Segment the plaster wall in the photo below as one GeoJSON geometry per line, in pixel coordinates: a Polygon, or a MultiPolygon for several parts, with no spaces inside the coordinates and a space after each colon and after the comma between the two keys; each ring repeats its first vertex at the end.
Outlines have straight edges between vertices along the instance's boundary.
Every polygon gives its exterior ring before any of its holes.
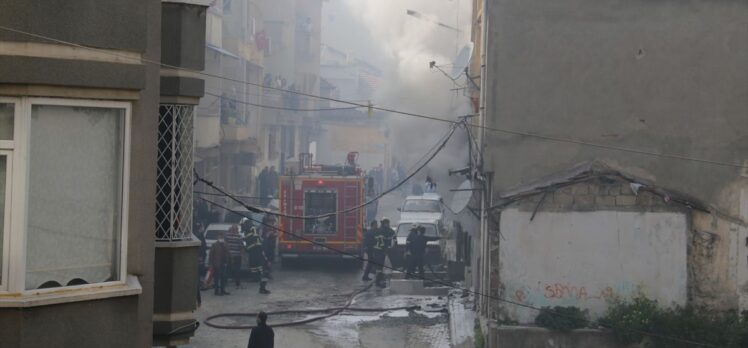
{"type": "MultiPolygon", "coordinates": [[[[485,100],[486,126],[653,152],[674,154],[723,162],[744,163],[748,156],[748,2],[736,0],[692,1],[649,0],[497,0],[487,2],[487,46],[485,100]]],[[[587,160],[601,159],[670,188],[688,193],[736,215],[739,204],[734,184],[747,185],[741,169],[551,141],[491,131],[487,131],[488,170],[495,172],[495,188],[500,191],[587,160]]]]}
{"type": "MultiPolygon", "coordinates": [[[[531,222],[532,212],[512,208],[501,212],[500,230],[503,236],[499,248],[499,296],[533,306],[574,306],[589,310],[590,318],[598,318],[607,309],[606,300],[616,296],[629,297],[640,292],[664,305],[685,304],[687,299],[687,236],[688,222],[685,214],[677,212],[593,211],[585,212],[539,212],[531,222]]],[[[503,309],[503,314],[522,323],[533,323],[537,311],[507,304],[503,309]]]]}

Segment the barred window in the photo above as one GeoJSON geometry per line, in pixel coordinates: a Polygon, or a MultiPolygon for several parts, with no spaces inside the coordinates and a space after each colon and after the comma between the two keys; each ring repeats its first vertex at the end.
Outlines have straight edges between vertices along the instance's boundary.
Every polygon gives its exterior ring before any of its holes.
{"type": "Polygon", "coordinates": [[[159,112],[158,146],[157,169],[156,222],[156,241],[178,241],[191,239],[192,224],[193,154],[193,129],[194,107],[190,105],[170,104],[161,104],[159,112]]]}

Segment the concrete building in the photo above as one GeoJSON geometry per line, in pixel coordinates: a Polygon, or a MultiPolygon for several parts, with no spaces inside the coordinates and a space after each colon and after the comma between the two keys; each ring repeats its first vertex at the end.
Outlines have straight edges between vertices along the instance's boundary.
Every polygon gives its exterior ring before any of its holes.
{"type": "MultiPolygon", "coordinates": [[[[386,171],[390,167],[390,131],[386,116],[382,112],[372,111],[371,116],[366,108],[355,109],[350,106],[322,100],[319,105],[324,108],[342,108],[338,110],[321,111],[317,113],[320,133],[316,140],[317,155],[315,161],[328,164],[342,164],[350,151],[359,152],[359,165],[366,170],[383,164],[386,171]]],[[[321,66],[320,70],[321,82],[320,94],[325,97],[344,100],[356,101],[363,103],[372,99],[382,76],[381,70],[363,59],[355,57],[350,54],[327,45],[323,45],[321,51],[321,66]]]]}
{"type": "Polygon", "coordinates": [[[6,1],[0,3],[0,146],[0,347],[139,347],[186,342],[196,326],[191,314],[195,307],[195,292],[177,289],[196,289],[196,247],[191,237],[192,121],[194,107],[203,93],[203,82],[199,75],[181,69],[202,70],[206,4],[201,1],[6,1]],[[160,68],[161,60],[174,68],[160,68]]]}
{"type": "Polygon", "coordinates": [[[256,158],[262,154],[257,140],[259,135],[259,126],[263,110],[258,107],[262,101],[261,85],[263,76],[264,46],[261,11],[254,2],[238,1],[214,1],[208,9],[207,18],[205,59],[206,63],[206,72],[212,75],[229,77],[231,79],[209,78],[206,84],[206,96],[198,107],[197,124],[197,157],[196,168],[199,174],[206,176],[231,192],[247,194],[252,194],[255,187],[254,179],[256,158]]]}
{"type": "Polygon", "coordinates": [[[265,83],[269,88],[263,89],[263,104],[271,107],[264,110],[260,126],[261,135],[258,140],[263,150],[263,156],[257,159],[258,167],[274,166],[283,173],[286,168],[295,168],[298,154],[308,152],[309,144],[318,132],[315,111],[307,111],[320,107],[319,99],[282,91],[286,90],[315,95],[320,95],[320,21],[323,2],[319,0],[265,0],[259,2],[263,16],[264,34],[267,39],[269,48],[265,56],[265,83]]]}
{"type": "MultiPolygon", "coordinates": [[[[748,309],[748,266],[745,255],[745,222],[748,218],[748,179],[743,165],[748,151],[748,37],[744,19],[748,17],[748,3],[736,1],[686,2],[653,1],[628,3],[582,0],[544,1],[495,0],[475,3],[476,47],[481,48],[481,119],[476,122],[494,130],[481,129],[485,198],[482,234],[476,244],[479,263],[474,288],[485,293],[513,298],[519,283],[538,291],[542,306],[546,294],[556,295],[555,287],[548,294],[536,274],[551,279],[585,279],[613,267],[637,267],[639,260],[648,260],[654,269],[676,268],[679,279],[670,279],[662,274],[643,274],[636,280],[654,292],[674,291],[668,301],[704,304],[717,308],[748,309]],[[598,162],[670,192],[679,192],[701,205],[682,213],[669,212],[679,205],[669,201],[665,213],[621,189],[622,199],[601,193],[600,186],[589,185],[580,202],[585,208],[573,205],[578,198],[559,196],[560,203],[572,206],[551,212],[540,204],[535,220],[529,222],[532,210],[490,210],[520,187],[526,187],[551,174],[568,171],[587,161],[598,162]],[[603,253],[579,253],[563,263],[541,262],[542,254],[555,247],[610,250],[604,235],[620,230],[637,234],[624,249],[616,249],[625,259],[605,257],[603,253]],[[635,203],[637,214],[621,213],[620,203],[635,203]],[[532,275],[522,278],[512,262],[521,262],[532,275]],[[509,261],[521,252],[541,259],[509,261]],[[649,259],[659,252],[673,258],[649,259]]],[[[497,306],[485,297],[480,306],[484,327],[505,312],[517,313],[509,304],[497,306]]],[[[531,319],[523,313],[509,316],[525,321],[531,319]]],[[[570,284],[578,293],[584,284],[570,284]]],[[[553,303],[579,304],[572,300],[553,303]]],[[[595,314],[604,309],[590,306],[595,314]]],[[[585,288],[588,296],[598,291],[585,288]]],[[[618,273],[616,281],[628,280],[618,273]]],[[[556,190],[551,205],[556,204],[556,190]]]]}

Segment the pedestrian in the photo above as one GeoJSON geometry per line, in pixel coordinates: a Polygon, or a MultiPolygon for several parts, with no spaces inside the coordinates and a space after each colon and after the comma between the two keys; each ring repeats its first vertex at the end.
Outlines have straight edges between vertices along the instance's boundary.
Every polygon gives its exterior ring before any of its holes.
{"type": "Polygon", "coordinates": [[[371,281],[372,279],[368,277],[370,273],[376,269],[373,263],[374,253],[373,249],[376,243],[375,234],[378,228],[378,224],[376,220],[371,221],[370,228],[364,233],[363,238],[363,247],[366,254],[367,264],[361,281],[371,281]]]}
{"type": "Polygon", "coordinates": [[[267,194],[271,196],[275,196],[276,193],[278,188],[279,182],[279,175],[274,166],[271,166],[269,171],[268,174],[268,185],[269,189],[267,194]]]}
{"type": "Polygon", "coordinates": [[[395,237],[396,235],[395,231],[391,228],[389,219],[386,218],[381,221],[380,228],[378,228],[375,237],[375,244],[373,248],[374,260],[376,265],[377,273],[375,279],[376,285],[382,288],[386,287],[383,270],[383,267],[387,256],[390,250],[397,242],[395,237]]]}
{"type": "Polygon", "coordinates": [[[267,325],[267,315],[264,311],[258,312],[257,321],[257,326],[251,330],[247,348],[274,348],[274,332],[272,328],[267,325]]]}
{"type": "Polygon", "coordinates": [[[264,271],[264,266],[267,262],[262,247],[262,239],[258,234],[256,228],[252,227],[245,238],[245,242],[248,258],[248,262],[250,274],[250,281],[260,283],[259,294],[268,294],[271,292],[266,289],[267,279],[267,275],[264,271]]]}
{"type": "Polygon", "coordinates": [[[264,206],[268,203],[264,198],[267,197],[269,190],[268,182],[268,178],[269,170],[267,166],[265,166],[260,173],[257,180],[258,184],[258,189],[260,200],[260,204],[264,206]]]}
{"type": "Polygon", "coordinates": [[[436,184],[430,176],[427,176],[425,186],[425,192],[430,193],[435,193],[437,185],[436,184]]]}
{"type": "Polygon", "coordinates": [[[382,192],[383,187],[384,175],[384,171],[383,164],[380,163],[379,165],[372,170],[373,172],[372,176],[374,177],[375,185],[375,191],[378,193],[382,192]]]}
{"type": "Polygon", "coordinates": [[[425,227],[416,225],[411,230],[406,243],[406,255],[409,255],[408,270],[405,278],[409,278],[413,276],[416,269],[418,269],[419,278],[424,280],[424,258],[428,242],[441,239],[438,236],[432,237],[425,235],[425,227]]]}
{"type": "Polygon", "coordinates": [[[228,249],[230,258],[229,263],[229,274],[235,281],[236,288],[240,288],[241,278],[241,267],[242,253],[244,248],[242,236],[240,234],[238,225],[232,225],[229,229],[225,237],[225,242],[228,249]]]}
{"type": "Polygon", "coordinates": [[[197,261],[198,278],[197,287],[197,306],[200,307],[202,302],[201,298],[202,282],[203,277],[205,273],[205,266],[207,249],[207,245],[204,237],[203,226],[201,222],[196,222],[193,229],[193,233],[200,243],[198,250],[197,261]]]}
{"type": "Polygon", "coordinates": [[[209,262],[214,274],[214,294],[218,296],[228,295],[231,293],[226,292],[225,288],[227,277],[227,271],[229,260],[229,252],[225,242],[223,232],[219,232],[218,239],[211,247],[209,255],[209,262]]]}

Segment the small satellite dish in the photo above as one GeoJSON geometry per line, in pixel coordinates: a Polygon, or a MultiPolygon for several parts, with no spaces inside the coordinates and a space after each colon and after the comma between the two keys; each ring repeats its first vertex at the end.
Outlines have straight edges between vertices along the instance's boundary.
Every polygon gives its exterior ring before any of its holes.
{"type": "Polygon", "coordinates": [[[474,43],[470,42],[463,47],[458,54],[453,63],[451,74],[451,78],[454,80],[458,78],[463,74],[471,59],[474,47],[474,43]]]}
{"type": "Polygon", "coordinates": [[[468,179],[463,182],[456,191],[453,197],[451,202],[450,207],[453,212],[457,214],[463,211],[467,207],[472,197],[473,191],[472,182],[468,179]]]}

